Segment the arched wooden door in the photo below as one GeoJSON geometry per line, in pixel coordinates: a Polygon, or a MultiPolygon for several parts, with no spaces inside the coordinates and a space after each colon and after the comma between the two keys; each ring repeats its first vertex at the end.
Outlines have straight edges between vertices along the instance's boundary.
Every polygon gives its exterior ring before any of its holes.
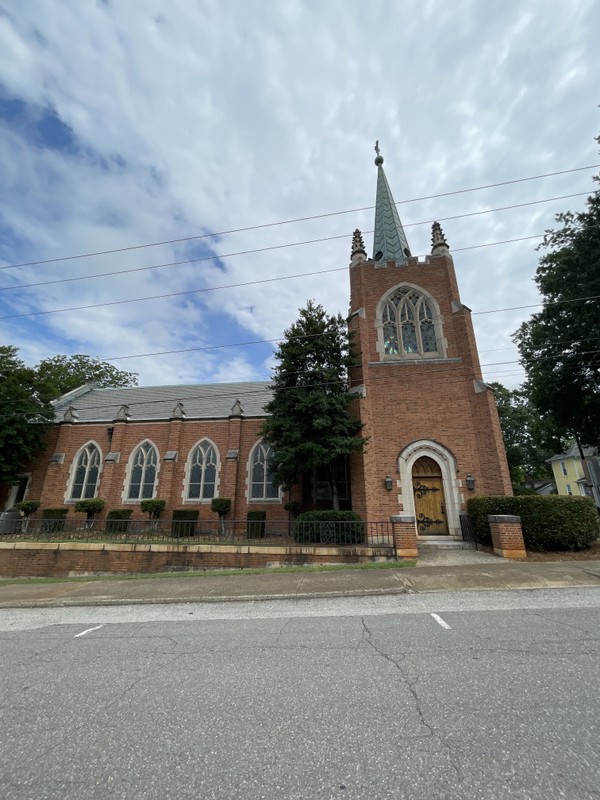
{"type": "Polygon", "coordinates": [[[412,472],[412,477],[417,527],[419,535],[447,535],[449,531],[445,509],[445,503],[441,470],[438,464],[430,457],[422,456],[415,462],[412,472]]]}

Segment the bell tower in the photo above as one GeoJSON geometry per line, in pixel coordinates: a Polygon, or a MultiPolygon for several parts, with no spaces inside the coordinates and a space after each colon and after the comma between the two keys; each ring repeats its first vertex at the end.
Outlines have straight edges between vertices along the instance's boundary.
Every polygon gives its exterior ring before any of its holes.
{"type": "Polygon", "coordinates": [[[367,520],[386,520],[397,514],[416,516],[418,534],[460,536],[459,514],[470,495],[513,494],[493,391],[483,382],[469,307],[461,303],[452,255],[439,222],[433,224],[431,253],[422,260],[412,255],[383,167],[384,160],[376,143],[377,182],[373,253],[368,259],[360,230],[353,234],[350,267],[350,328],[359,365],[351,373],[351,392],[356,395],[355,410],[363,424],[363,434],[369,441],[363,454],[351,456],[353,509],[367,520]]]}

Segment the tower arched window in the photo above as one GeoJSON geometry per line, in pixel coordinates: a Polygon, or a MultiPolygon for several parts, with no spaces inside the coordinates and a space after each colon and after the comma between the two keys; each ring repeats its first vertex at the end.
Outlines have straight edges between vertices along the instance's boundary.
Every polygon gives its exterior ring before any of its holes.
{"type": "Polygon", "coordinates": [[[154,493],[157,471],[158,456],[155,446],[150,442],[146,441],[139,445],[132,455],[129,485],[127,497],[130,500],[152,499],[154,493]]]}
{"type": "Polygon", "coordinates": [[[261,440],[255,446],[252,451],[250,458],[250,500],[275,500],[279,498],[279,490],[277,486],[273,485],[273,475],[270,466],[273,453],[271,446],[261,440]]]}
{"type": "Polygon", "coordinates": [[[218,452],[211,441],[204,439],[197,444],[190,453],[188,465],[188,475],[186,495],[186,500],[211,500],[215,495],[218,467],[218,452]]]}
{"type": "Polygon", "coordinates": [[[439,334],[436,328],[436,316],[432,301],[412,287],[403,286],[397,289],[386,299],[382,311],[384,354],[403,357],[418,356],[428,356],[441,353],[439,334]]]}
{"type": "Polygon", "coordinates": [[[79,453],[76,461],[70,495],[70,500],[76,500],[93,498],[96,496],[99,480],[101,461],[101,454],[99,448],[93,443],[89,443],[79,453]]]}

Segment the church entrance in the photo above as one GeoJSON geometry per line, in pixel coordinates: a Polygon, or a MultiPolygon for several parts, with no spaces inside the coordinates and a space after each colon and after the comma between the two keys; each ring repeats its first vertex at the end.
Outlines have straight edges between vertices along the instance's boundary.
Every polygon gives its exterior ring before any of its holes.
{"type": "Polygon", "coordinates": [[[423,455],[415,462],[412,472],[412,478],[415,506],[416,522],[419,535],[448,535],[449,531],[447,521],[441,467],[431,458],[423,455]]]}

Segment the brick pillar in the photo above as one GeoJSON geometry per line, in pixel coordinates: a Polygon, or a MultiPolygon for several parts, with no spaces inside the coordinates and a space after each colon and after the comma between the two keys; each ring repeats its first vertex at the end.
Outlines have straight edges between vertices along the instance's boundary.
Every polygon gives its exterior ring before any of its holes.
{"type": "Polygon", "coordinates": [[[488,520],[492,536],[492,540],[495,554],[504,558],[521,559],[526,558],[526,552],[522,533],[521,520],[520,516],[506,515],[489,515],[488,520]]]}
{"type": "Polygon", "coordinates": [[[101,480],[100,494],[107,502],[106,512],[116,508],[122,508],[124,504],[122,495],[124,476],[129,453],[123,451],[128,430],[127,420],[114,420],[112,424],[112,430],[109,434],[109,452],[115,454],[114,460],[106,461],[106,453],[102,471],[101,480]]]}
{"type": "Polygon", "coordinates": [[[416,521],[414,516],[395,515],[390,517],[392,524],[395,550],[397,558],[415,558],[418,556],[417,543],[416,521]]]}
{"type": "Polygon", "coordinates": [[[158,496],[167,501],[166,511],[171,513],[174,508],[182,505],[183,477],[182,473],[185,468],[187,453],[181,454],[180,445],[183,429],[184,417],[170,417],[166,449],[162,456],[162,461],[159,475],[158,496]],[[165,460],[166,453],[177,453],[176,457],[170,456],[170,460],[165,460]]]}

